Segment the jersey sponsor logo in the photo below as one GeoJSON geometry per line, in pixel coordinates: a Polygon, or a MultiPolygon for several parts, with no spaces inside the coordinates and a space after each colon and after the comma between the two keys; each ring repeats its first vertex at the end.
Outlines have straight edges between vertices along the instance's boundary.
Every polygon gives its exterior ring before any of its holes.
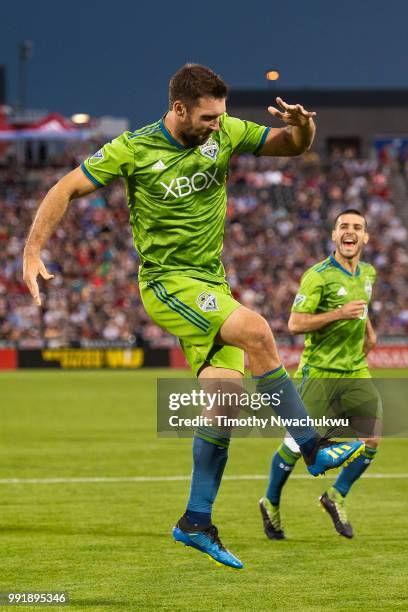
{"type": "Polygon", "coordinates": [[[93,165],[97,163],[104,158],[104,154],[103,149],[100,149],[91,156],[88,160],[89,165],[93,165]]]}
{"type": "Polygon", "coordinates": [[[342,286],[341,286],[338,291],[337,294],[339,296],[344,296],[348,294],[347,290],[342,286]]]}
{"type": "Polygon", "coordinates": [[[207,292],[201,292],[197,298],[196,302],[200,309],[205,312],[211,311],[215,311],[219,310],[217,303],[216,297],[214,295],[207,292]]]}
{"type": "Polygon", "coordinates": [[[306,295],[301,294],[297,294],[294,299],[294,306],[298,306],[305,302],[306,298],[306,295]]]}
{"type": "Polygon", "coordinates": [[[208,189],[213,185],[220,186],[220,183],[217,178],[217,167],[214,167],[213,172],[210,170],[196,173],[190,177],[184,176],[175,178],[168,184],[162,181],[159,182],[165,188],[165,193],[162,200],[165,200],[170,195],[177,199],[190,195],[194,192],[199,192],[208,189]]]}
{"type": "Polygon", "coordinates": [[[162,160],[160,158],[156,163],[151,166],[151,169],[154,170],[161,170],[166,168],[166,166],[162,160]]]}
{"type": "Polygon", "coordinates": [[[217,142],[212,138],[210,137],[205,144],[201,145],[199,148],[201,153],[205,156],[215,161],[217,157],[219,150],[219,146],[217,142]]]}
{"type": "Polygon", "coordinates": [[[371,299],[372,293],[372,284],[369,279],[366,279],[365,284],[365,291],[369,299],[371,299]]]}

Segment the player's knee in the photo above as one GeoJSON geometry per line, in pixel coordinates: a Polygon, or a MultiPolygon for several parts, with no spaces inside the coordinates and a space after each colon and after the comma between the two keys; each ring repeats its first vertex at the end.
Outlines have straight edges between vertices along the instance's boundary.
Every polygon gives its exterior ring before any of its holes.
{"type": "Polygon", "coordinates": [[[272,332],[266,320],[261,316],[255,313],[252,316],[245,327],[244,336],[245,350],[250,353],[252,351],[258,352],[264,349],[269,350],[274,343],[272,332]]]}
{"type": "Polygon", "coordinates": [[[361,438],[361,439],[365,444],[367,446],[373,448],[377,448],[379,444],[380,438],[376,437],[373,437],[369,438],[361,438]]]}

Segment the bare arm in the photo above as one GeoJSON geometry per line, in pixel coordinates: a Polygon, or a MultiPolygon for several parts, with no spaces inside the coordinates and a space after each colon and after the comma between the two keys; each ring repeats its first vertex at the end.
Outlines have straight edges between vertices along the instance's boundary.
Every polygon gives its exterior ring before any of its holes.
{"type": "Polygon", "coordinates": [[[369,318],[367,318],[366,331],[364,346],[364,353],[367,355],[375,346],[377,342],[377,336],[375,332],[371,322],[369,318]]]}
{"type": "Polygon", "coordinates": [[[288,329],[291,334],[302,334],[318,330],[337,320],[356,319],[363,315],[366,304],[363,300],[355,300],[345,304],[341,307],[327,312],[315,314],[292,312],[288,322],[288,329]]]}
{"type": "Polygon", "coordinates": [[[294,156],[302,154],[309,149],[313,141],[316,129],[313,118],[317,113],[306,111],[300,104],[294,105],[289,105],[280,98],[275,99],[281,110],[271,106],[267,110],[274,116],[285,122],[287,126],[283,128],[272,128],[269,132],[264,144],[260,152],[261,155],[272,156],[294,156]]]}
{"type": "Polygon", "coordinates": [[[36,304],[41,306],[37,277],[39,273],[46,280],[53,278],[47,271],[40,257],[41,249],[62,218],[71,200],[88,194],[98,189],[85,175],[79,167],[64,176],[56,185],[51,188],[42,202],[36,214],[25,245],[23,261],[23,277],[36,304]]]}

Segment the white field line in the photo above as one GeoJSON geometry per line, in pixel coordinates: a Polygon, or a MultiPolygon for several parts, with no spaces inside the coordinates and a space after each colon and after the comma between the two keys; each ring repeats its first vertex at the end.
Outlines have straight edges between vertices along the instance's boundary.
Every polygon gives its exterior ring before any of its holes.
{"type": "MultiPolygon", "coordinates": [[[[0,479],[0,485],[17,484],[56,484],[97,483],[133,483],[156,482],[189,481],[191,475],[182,475],[180,476],[164,476],[106,477],[66,477],[44,478],[6,478],[0,479]]],[[[408,479],[408,473],[374,473],[364,474],[362,478],[373,479],[408,479]]],[[[238,481],[267,480],[268,475],[264,474],[254,474],[250,475],[227,475],[222,478],[226,481],[238,481]]],[[[293,474],[290,479],[308,479],[312,480],[312,476],[305,474],[293,474]]],[[[334,478],[335,474],[329,477],[334,478]]]]}

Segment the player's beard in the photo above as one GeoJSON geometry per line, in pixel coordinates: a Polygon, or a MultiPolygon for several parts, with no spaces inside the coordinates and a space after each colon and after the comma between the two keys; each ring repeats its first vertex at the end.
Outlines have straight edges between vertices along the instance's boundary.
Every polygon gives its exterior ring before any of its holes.
{"type": "Polygon", "coordinates": [[[201,134],[197,134],[193,132],[185,132],[181,132],[183,140],[186,144],[186,148],[193,148],[201,145],[205,143],[208,139],[211,132],[205,134],[205,135],[201,134]]]}
{"type": "Polygon", "coordinates": [[[189,125],[185,126],[183,130],[179,131],[187,148],[193,148],[201,145],[205,143],[208,139],[212,131],[213,130],[205,130],[205,132],[201,131],[199,132],[195,131],[191,123],[189,125]]]}

